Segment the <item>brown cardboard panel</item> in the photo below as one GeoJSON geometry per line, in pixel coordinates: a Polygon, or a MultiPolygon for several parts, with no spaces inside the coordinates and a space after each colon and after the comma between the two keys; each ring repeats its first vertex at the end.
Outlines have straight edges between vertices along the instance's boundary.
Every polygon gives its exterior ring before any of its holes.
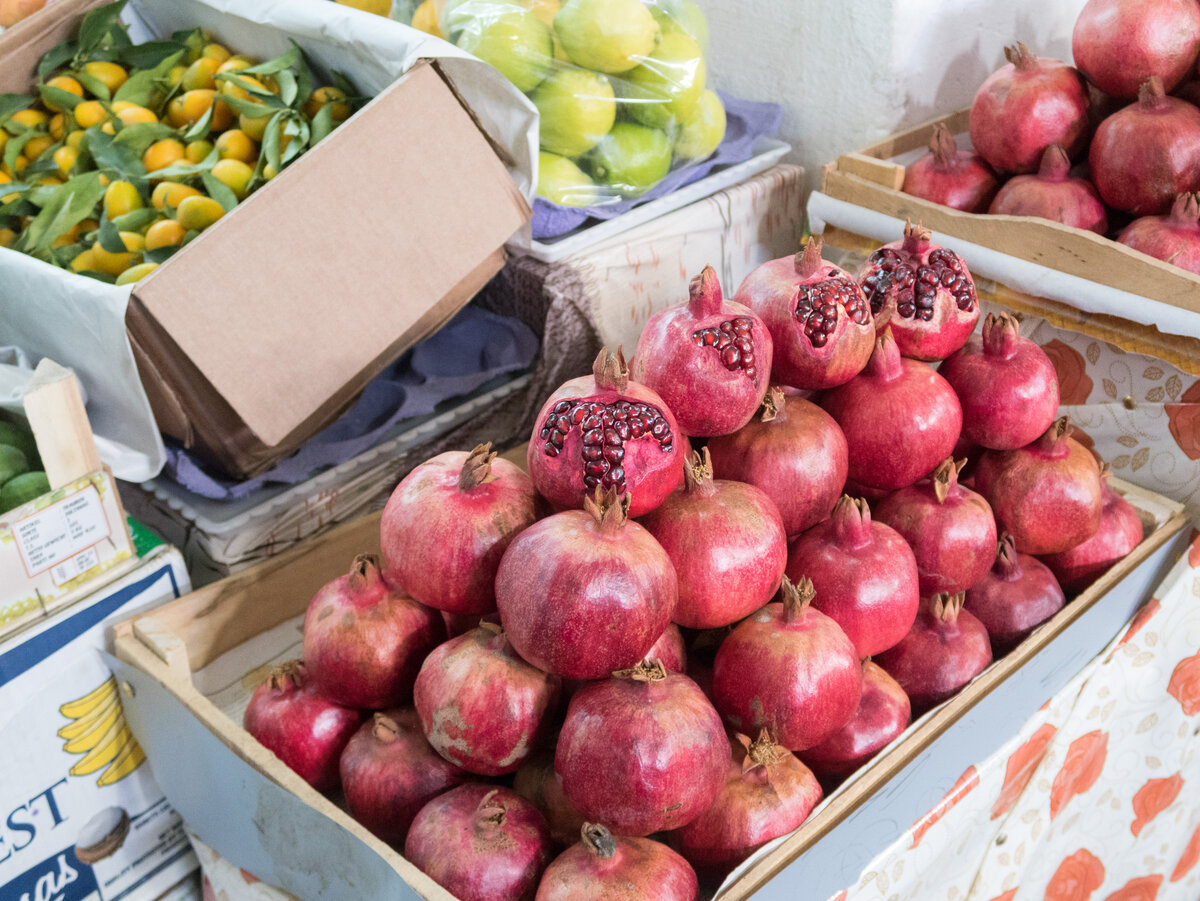
{"type": "Polygon", "coordinates": [[[343,126],[139,286],[135,294],[152,318],[255,435],[266,445],[279,444],[361,375],[364,365],[406,345],[432,308],[525,222],[529,209],[480,131],[431,64],[415,68],[343,126]]]}
{"type": "Polygon", "coordinates": [[[74,37],[77,32],[79,17],[89,8],[100,5],[105,0],[56,0],[37,13],[0,34],[0,92],[13,93],[26,93],[35,79],[37,65],[43,54],[54,46],[74,37]]]}

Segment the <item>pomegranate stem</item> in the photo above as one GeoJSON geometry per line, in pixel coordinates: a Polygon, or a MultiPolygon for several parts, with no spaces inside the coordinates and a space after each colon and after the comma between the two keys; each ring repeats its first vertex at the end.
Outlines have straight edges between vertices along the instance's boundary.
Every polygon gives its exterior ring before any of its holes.
{"type": "Polygon", "coordinates": [[[381,581],[380,566],[380,560],[378,556],[370,554],[360,554],[353,559],[349,574],[349,591],[355,597],[371,592],[378,588],[381,581]]]}
{"type": "Polygon", "coordinates": [[[816,593],[810,578],[802,577],[794,584],[785,574],[783,578],[781,587],[783,596],[784,612],[784,621],[790,623],[802,616],[815,597],[816,593]]]}
{"type": "Polygon", "coordinates": [[[623,349],[620,345],[615,353],[605,348],[601,350],[593,364],[593,374],[597,387],[601,389],[615,390],[619,393],[624,393],[629,380],[629,371],[623,353],[623,349]]]}
{"type": "Polygon", "coordinates": [[[699,275],[692,278],[689,284],[689,310],[693,317],[698,319],[720,313],[722,303],[722,292],[717,274],[711,265],[706,265],[699,275]]]}
{"type": "Polygon", "coordinates": [[[864,498],[855,498],[843,494],[835,504],[831,516],[837,543],[844,548],[861,548],[870,542],[871,535],[870,531],[871,517],[869,505],[864,498]]]}
{"type": "Polygon", "coordinates": [[[581,837],[584,844],[593,854],[602,859],[608,859],[614,856],[617,849],[616,840],[610,831],[602,825],[585,822],[581,828],[581,837]]]}
{"type": "Polygon", "coordinates": [[[934,125],[929,147],[939,167],[945,167],[950,165],[956,160],[958,151],[957,143],[953,135],[945,124],[939,122],[934,125]]]}
{"type": "Polygon", "coordinates": [[[398,739],[400,730],[398,724],[392,718],[381,712],[375,712],[373,719],[373,734],[376,739],[386,744],[392,743],[398,739]]]}
{"type": "Polygon", "coordinates": [[[692,457],[684,464],[685,490],[689,492],[711,493],[713,485],[713,469],[709,450],[707,446],[700,451],[693,452],[692,457]]]}
{"type": "Polygon", "coordinates": [[[1015,355],[1019,341],[1019,323],[1015,317],[1007,313],[996,314],[990,313],[986,317],[982,331],[982,343],[984,355],[998,359],[1010,359],[1015,355]]]}
{"type": "Polygon", "coordinates": [[[460,472],[458,486],[461,491],[469,491],[482,484],[495,481],[496,477],[491,471],[491,465],[497,454],[491,450],[492,446],[489,442],[475,446],[469,454],[464,463],[460,472]]]}
{"type": "Polygon", "coordinates": [[[794,267],[797,274],[805,280],[815,275],[824,264],[821,254],[823,246],[823,238],[816,236],[811,236],[801,251],[794,256],[794,267]]]}
{"type": "Polygon", "coordinates": [[[1015,540],[1011,534],[1005,533],[999,539],[996,559],[993,568],[993,573],[999,577],[1008,581],[1014,580],[1022,575],[1023,569],[1020,563],[1015,546],[1015,540]]]}

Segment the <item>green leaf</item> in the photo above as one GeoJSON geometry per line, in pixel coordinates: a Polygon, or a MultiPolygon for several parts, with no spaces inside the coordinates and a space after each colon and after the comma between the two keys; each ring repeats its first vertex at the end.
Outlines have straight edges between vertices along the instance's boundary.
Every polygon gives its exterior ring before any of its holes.
{"type": "Polygon", "coordinates": [[[294,137],[283,152],[281,161],[284,165],[301,154],[308,146],[310,132],[308,124],[302,120],[289,119],[284,126],[284,134],[294,137]]]}
{"type": "Polygon", "coordinates": [[[112,220],[112,224],[120,231],[128,231],[135,232],[140,231],[159,217],[159,211],[151,207],[131,211],[112,220]]]}
{"type": "Polygon", "coordinates": [[[120,21],[121,12],[126,4],[126,0],[118,0],[116,2],[97,8],[86,14],[81,21],[78,43],[78,54],[85,55],[101,48],[111,32],[114,28],[122,28],[120,21]]]}
{"type": "Polygon", "coordinates": [[[201,119],[188,128],[180,138],[185,144],[195,141],[205,139],[210,132],[216,104],[212,103],[201,118],[201,119]]]}
{"type": "Polygon", "coordinates": [[[87,130],[88,147],[98,169],[111,178],[130,181],[142,188],[147,180],[146,171],[135,148],[126,143],[118,143],[113,137],[106,134],[97,126],[87,130]]]}
{"type": "Polygon", "coordinates": [[[23,133],[9,139],[6,144],[4,150],[4,162],[12,172],[16,173],[16,160],[27,142],[36,136],[36,132],[29,130],[23,133]]]}
{"type": "Polygon", "coordinates": [[[127,249],[115,223],[107,219],[107,216],[102,216],[96,242],[105,250],[111,253],[124,253],[127,249]]]}
{"type": "Polygon", "coordinates": [[[227,213],[233,210],[237,205],[238,201],[232,190],[208,171],[202,175],[202,181],[208,194],[219,203],[227,213]]]}
{"type": "Polygon", "coordinates": [[[89,172],[72,178],[64,185],[57,188],[47,203],[18,238],[16,248],[25,252],[37,254],[47,250],[55,239],[72,229],[76,224],[92,215],[97,205],[103,197],[105,190],[98,172],[89,172]]]}
{"type": "Polygon", "coordinates": [[[326,103],[312,119],[311,128],[311,146],[315,145],[325,138],[332,130],[334,126],[333,117],[333,103],[326,103]]]}
{"type": "Polygon", "coordinates": [[[276,75],[280,88],[280,98],[284,103],[290,107],[294,106],[297,100],[298,88],[296,77],[292,71],[288,70],[283,70],[276,75]]]}
{"type": "Polygon", "coordinates": [[[120,61],[133,69],[152,69],[161,64],[164,60],[181,53],[186,52],[186,48],[181,42],[168,40],[164,41],[153,41],[131,46],[122,50],[120,54],[120,61]]]}
{"type": "Polygon", "coordinates": [[[62,66],[74,57],[78,49],[78,44],[72,40],[55,46],[45,53],[39,63],[37,70],[38,78],[45,78],[48,74],[62,66]]]}
{"type": "Polygon", "coordinates": [[[147,107],[165,81],[170,70],[183,56],[184,50],[179,50],[162,60],[153,68],[135,72],[118,90],[114,96],[114,101],[125,101],[147,107]]]}
{"type": "Polygon", "coordinates": [[[61,88],[42,84],[37,87],[46,106],[55,106],[63,110],[74,110],[75,106],[83,102],[83,98],[61,88]]]}
{"type": "Polygon", "coordinates": [[[151,262],[161,264],[181,249],[182,245],[169,245],[145,251],[143,257],[145,262],[151,262]]]}
{"type": "Polygon", "coordinates": [[[146,149],[157,141],[177,137],[177,131],[165,123],[138,123],[124,127],[114,138],[116,143],[126,145],[133,149],[139,157],[145,153],[146,149]]]}
{"type": "Polygon", "coordinates": [[[158,180],[177,180],[201,175],[210,171],[219,160],[219,151],[214,148],[200,164],[177,164],[154,172],[154,178],[158,180]]]}
{"type": "Polygon", "coordinates": [[[245,100],[228,94],[224,94],[219,98],[237,113],[245,115],[249,118],[257,118],[288,109],[276,95],[262,98],[262,102],[251,100],[245,100]]]}
{"type": "Polygon", "coordinates": [[[4,185],[3,197],[8,197],[15,193],[19,196],[0,205],[0,217],[14,217],[35,216],[40,212],[40,208],[27,199],[27,194],[33,187],[25,184],[16,184],[12,185],[4,185]]]}
{"type": "Polygon", "coordinates": [[[264,135],[262,146],[261,157],[266,159],[267,163],[273,167],[278,174],[282,169],[282,164],[280,148],[280,131],[279,124],[284,116],[283,112],[275,114],[268,123],[264,135]]]}
{"type": "Polygon", "coordinates": [[[34,104],[34,98],[24,94],[5,93],[0,95],[0,126],[13,114],[29,107],[34,104]]]}
{"type": "Polygon", "coordinates": [[[49,249],[49,254],[52,262],[61,268],[67,269],[76,256],[83,252],[85,248],[82,243],[75,243],[56,248],[53,247],[49,249]]]}
{"type": "Polygon", "coordinates": [[[300,48],[293,42],[292,48],[280,56],[240,71],[247,75],[266,74],[274,74],[286,69],[296,67],[302,64],[303,58],[300,48]]]}
{"type": "Polygon", "coordinates": [[[342,90],[348,99],[359,99],[361,96],[352,82],[344,73],[336,70],[332,72],[332,78],[335,86],[342,90]]]}
{"type": "Polygon", "coordinates": [[[100,80],[80,70],[71,75],[90,93],[95,97],[103,102],[107,102],[111,101],[111,94],[107,86],[100,80]]]}

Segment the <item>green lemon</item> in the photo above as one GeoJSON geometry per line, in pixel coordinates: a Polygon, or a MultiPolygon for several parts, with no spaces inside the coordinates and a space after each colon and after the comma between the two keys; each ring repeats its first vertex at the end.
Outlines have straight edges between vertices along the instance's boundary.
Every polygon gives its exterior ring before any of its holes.
{"type": "Polygon", "coordinates": [[[666,128],[675,121],[684,119],[692,113],[700,96],[705,89],[706,67],[701,49],[693,39],[681,32],[664,36],[652,55],[624,76],[622,94],[631,115],[643,124],[657,128],[666,128]]]}
{"type": "Polygon", "coordinates": [[[479,20],[466,27],[459,36],[457,46],[495,67],[522,92],[532,91],[544,78],[552,63],[553,45],[549,27],[532,12],[521,11],[507,13],[491,20],[479,20]]]}
{"type": "Polygon", "coordinates": [[[442,32],[447,35],[450,41],[457,44],[464,30],[472,28],[480,30],[482,25],[496,20],[508,14],[523,12],[524,6],[515,0],[446,0],[441,6],[439,25],[442,32]]]}
{"type": "Polygon", "coordinates": [[[579,156],[595,146],[612,128],[616,113],[615,95],[611,83],[604,75],[577,69],[562,68],[552,73],[536,88],[530,97],[540,113],[540,141],[542,149],[567,157],[579,156]]]}
{"type": "Polygon", "coordinates": [[[0,489],[0,513],[7,512],[31,501],[50,491],[50,487],[46,474],[40,471],[22,473],[6,481],[0,489]]]}
{"type": "Polygon", "coordinates": [[[19,448],[5,444],[0,444],[0,485],[29,470],[29,464],[26,456],[19,448]]]}
{"type": "Polygon", "coordinates": [[[561,156],[542,151],[539,155],[539,172],[537,194],[553,203],[566,206],[583,207],[592,206],[598,199],[598,192],[594,181],[571,160],[561,156]]]}
{"type": "Polygon", "coordinates": [[[639,0],[568,0],[554,18],[554,30],[571,62],[584,68],[612,74],[629,71],[652,52],[660,36],[659,26],[648,8],[639,0]]]}
{"type": "Polygon", "coordinates": [[[690,115],[679,122],[679,130],[675,139],[674,152],[677,157],[689,160],[699,160],[707,157],[714,152],[724,137],[726,129],[726,115],[722,102],[713,90],[705,90],[701,95],[694,109],[690,115]]]}
{"type": "MultiPolygon", "coordinates": [[[[39,465],[40,461],[35,440],[30,430],[5,420],[0,420],[0,444],[9,445],[18,449],[22,452],[30,465],[39,465]]],[[[4,479],[0,479],[1,485],[4,479]]]]}
{"type": "Polygon", "coordinates": [[[625,196],[638,196],[662,179],[669,171],[671,160],[671,142],[663,131],[628,122],[618,122],[591,153],[587,162],[594,179],[617,189],[625,196]]]}
{"type": "Polygon", "coordinates": [[[649,9],[659,25],[664,36],[673,33],[683,33],[695,40],[701,48],[708,48],[709,29],[706,17],[698,5],[690,0],[663,0],[649,9]]]}

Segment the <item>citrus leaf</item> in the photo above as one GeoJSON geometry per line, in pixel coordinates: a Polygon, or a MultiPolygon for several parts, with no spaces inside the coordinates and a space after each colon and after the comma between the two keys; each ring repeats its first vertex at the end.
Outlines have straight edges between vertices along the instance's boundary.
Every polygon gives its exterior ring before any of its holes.
{"type": "Polygon", "coordinates": [[[102,215],[97,237],[97,243],[105,250],[111,253],[122,253],[126,252],[125,244],[115,223],[109,220],[106,215],[102,215]]]}
{"type": "Polygon", "coordinates": [[[34,102],[34,98],[24,94],[5,93],[0,95],[0,125],[5,122],[15,113],[30,107],[34,102]]]}
{"type": "Polygon", "coordinates": [[[335,86],[339,88],[346,96],[348,100],[357,101],[363,99],[350,79],[342,72],[336,70],[332,72],[332,78],[335,86]]]}
{"type": "Polygon", "coordinates": [[[312,73],[307,66],[303,65],[299,70],[297,92],[297,108],[302,107],[304,102],[306,102],[313,92],[314,86],[312,73]]]}
{"type": "Polygon", "coordinates": [[[267,163],[272,166],[277,173],[282,170],[282,163],[280,149],[280,133],[279,124],[284,113],[277,113],[268,123],[265,131],[262,145],[261,156],[266,159],[267,163]]]}
{"type": "Polygon", "coordinates": [[[120,231],[139,231],[159,217],[159,211],[152,207],[134,210],[112,220],[112,224],[120,231]]]}
{"type": "Polygon", "coordinates": [[[325,138],[332,130],[334,126],[333,117],[333,103],[325,103],[313,118],[311,126],[311,145],[315,145],[325,138]]]}
{"type": "Polygon", "coordinates": [[[282,163],[286,165],[290,161],[300,155],[308,146],[310,131],[308,124],[302,120],[298,122],[294,119],[289,119],[284,128],[284,134],[292,136],[293,139],[282,153],[282,163]]]}
{"type": "Polygon", "coordinates": [[[9,139],[4,148],[4,162],[12,172],[16,173],[16,160],[27,142],[37,135],[33,130],[27,130],[26,132],[9,139]]]}
{"type": "Polygon", "coordinates": [[[212,103],[208,108],[203,116],[195,123],[188,128],[180,138],[185,144],[206,138],[210,131],[216,104],[212,103]]]}
{"type": "Polygon", "coordinates": [[[236,112],[251,118],[259,118],[287,109],[275,95],[262,98],[263,103],[255,100],[247,100],[226,94],[219,99],[236,112]]]}
{"type": "Polygon", "coordinates": [[[54,106],[62,110],[73,110],[79,104],[83,102],[83,98],[63,89],[48,85],[39,85],[38,89],[44,103],[47,107],[54,106]]]}
{"type": "Polygon", "coordinates": [[[162,60],[154,67],[136,72],[120,87],[114,96],[114,101],[126,101],[142,106],[148,106],[160,87],[166,80],[171,68],[182,58],[185,51],[181,49],[162,60]]]}
{"type": "Polygon", "coordinates": [[[290,70],[285,69],[279,72],[276,76],[280,89],[280,98],[288,107],[294,107],[297,98],[298,88],[295,74],[290,70]]]}
{"type": "Polygon", "coordinates": [[[160,140],[176,137],[177,131],[173,128],[163,123],[154,123],[146,122],[125,126],[114,138],[115,142],[130,147],[140,156],[153,144],[160,140]]]}
{"type": "Polygon", "coordinates": [[[75,243],[56,248],[52,247],[49,252],[52,262],[61,268],[69,268],[70,263],[85,249],[83,243],[75,243]]]}
{"type": "Polygon", "coordinates": [[[202,174],[202,181],[208,194],[219,203],[227,213],[233,210],[237,205],[238,201],[231,189],[209,172],[202,174]]]}
{"type": "Polygon", "coordinates": [[[72,75],[87,91],[100,100],[108,103],[111,99],[111,94],[107,86],[97,78],[82,71],[76,71],[72,75]]]}
{"type": "Polygon", "coordinates": [[[285,69],[297,67],[303,63],[303,57],[300,48],[293,42],[292,48],[279,56],[256,65],[239,71],[248,74],[275,74],[285,69]]]}
{"type": "Polygon", "coordinates": [[[161,264],[171,257],[175,253],[181,249],[182,245],[168,245],[145,251],[143,257],[145,262],[151,262],[161,264]]]}
{"type": "Polygon", "coordinates": [[[112,178],[130,181],[139,186],[144,186],[147,180],[146,170],[135,148],[126,143],[118,143],[113,137],[106,134],[97,126],[87,130],[88,146],[98,170],[112,178]]]}
{"type": "Polygon", "coordinates": [[[51,72],[60,67],[75,57],[79,45],[72,40],[55,46],[45,53],[39,63],[37,70],[38,77],[43,78],[51,72]]]}
{"type": "Polygon", "coordinates": [[[151,69],[157,66],[167,59],[186,50],[181,42],[168,40],[164,41],[153,41],[131,46],[122,50],[119,60],[131,68],[140,69],[151,69]]]}
{"type": "Polygon", "coordinates": [[[200,164],[177,164],[154,172],[154,178],[158,180],[176,180],[201,175],[210,171],[220,158],[218,149],[214,148],[200,164]]]}
{"type": "Polygon", "coordinates": [[[122,10],[126,4],[126,0],[117,1],[97,8],[86,14],[80,23],[77,54],[86,55],[101,48],[114,28],[122,28],[119,21],[122,10]]]}
{"type": "Polygon", "coordinates": [[[47,203],[18,238],[14,248],[36,254],[47,250],[55,239],[72,229],[76,224],[92,215],[96,206],[103,197],[105,189],[97,172],[89,172],[72,178],[65,184],[57,188],[47,203]]]}

